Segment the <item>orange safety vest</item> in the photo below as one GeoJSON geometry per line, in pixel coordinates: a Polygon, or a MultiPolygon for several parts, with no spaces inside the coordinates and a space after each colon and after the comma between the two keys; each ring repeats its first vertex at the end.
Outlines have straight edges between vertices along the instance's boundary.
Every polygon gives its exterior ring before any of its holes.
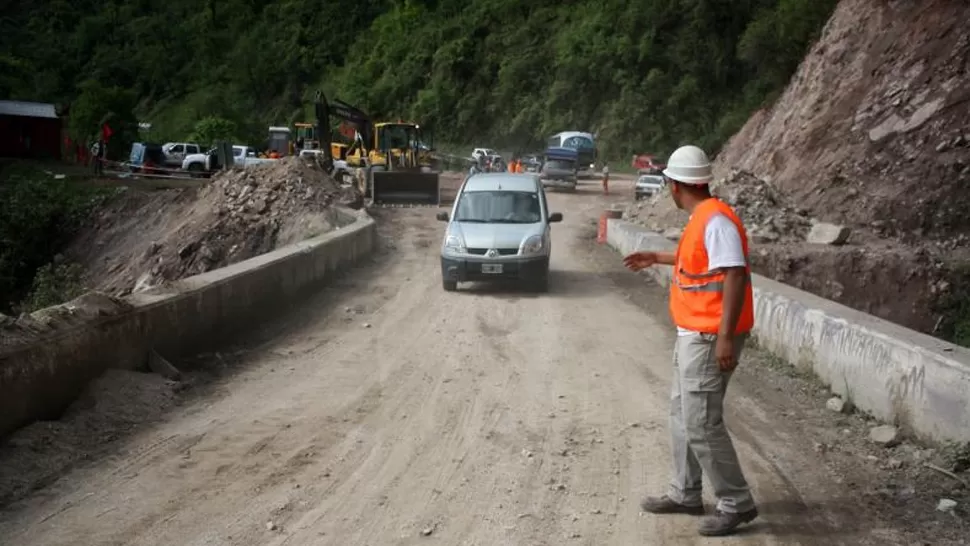
{"type": "Polygon", "coordinates": [[[724,215],[737,226],[741,239],[748,279],[741,311],[735,333],[745,333],[750,331],[754,326],[753,292],[750,280],[751,273],[747,235],[741,220],[727,204],[715,198],[708,198],[696,206],[679,241],[670,289],[670,313],[675,324],[684,329],[705,333],[716,334],[719,330],[723,307],[723,289],[726,276],[724,271],[708,271],[708,256],[705,246],[705,231],[708,221],[716,214],[724,215]]]}

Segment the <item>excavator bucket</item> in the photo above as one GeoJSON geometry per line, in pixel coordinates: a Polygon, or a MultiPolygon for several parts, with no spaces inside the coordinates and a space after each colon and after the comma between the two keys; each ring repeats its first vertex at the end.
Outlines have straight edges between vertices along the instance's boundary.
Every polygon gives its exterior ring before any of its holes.
{"type": "Polygon", "coordinates": [[[439,174],[434,172],[386,171],[374,171],[372,176],[371,196],[375,205],[425,205],[438,206],[440,202],[440,195],[439,174]]]}

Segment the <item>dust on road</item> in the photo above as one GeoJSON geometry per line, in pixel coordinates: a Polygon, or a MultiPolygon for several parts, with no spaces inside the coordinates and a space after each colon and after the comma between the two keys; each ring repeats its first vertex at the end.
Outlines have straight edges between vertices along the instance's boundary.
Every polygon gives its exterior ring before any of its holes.
{"type": "MultiPolygon", "coordinates": [[[[393,236],[381,258],[347,276],[279,324],[272,339],[244,354],[235,370],[153,424],[136,428],[132,435],[0,512],[0,536],[6,544],[51,546],[84,544],[275,545],[375,545],[431,543],[452,545],[639,544],[707,544],[695,532],[698,519],[685,516],[652,517],[639,513],[638,498],[664,489],[668,475],[667,417],[672,336],[660,290],[621,269],[616,256],[593,243],[590,217],[605,204],[592,182],[575,194],[549,194],[553,210],[565,212],[566,222],[555,226],[550,292],[539,296],[505,287],[471,286],[451,294],[441,290],[437,255],[443,225],[434,221],[435,209],[380,210],[381,232],[393,236]]],[[[730,423],[763,516],[743,534],[716,542],[730,544],[904,544],[907,537],[857,509],[806,445],[812,443],[777,410],[786,400],[751,395],[749,377],[732,386],[730,423]]]]}

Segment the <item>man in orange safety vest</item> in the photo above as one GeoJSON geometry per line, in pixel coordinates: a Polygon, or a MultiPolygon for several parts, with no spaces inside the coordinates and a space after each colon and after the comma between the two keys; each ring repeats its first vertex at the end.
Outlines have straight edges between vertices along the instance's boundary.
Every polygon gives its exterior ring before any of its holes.
{"type": "Polygon", "coordinates": [[[756,519],[758,512],[723,419],[723,403],[728,383],[754,322],[753,304],[747,235],[743,223],[729,206],[711,195],[712,168],[707,155],[696,146],[683,146],[672,154],[663,173],[676,205],[689,213],[690,217],[675,252],[635,252],[623,258],[625,265],[635,271],[658,264],[674,266],[670,283],[670,311],[678,332],[675,349],[670,418],[674,476],[665,495],[645,498],[641,504],[645,511],[657,514],[683,513],[698,515],[705,513],[701,498],[702,474],[707,474],[717,500],[716,513],[699,526],[700,535],[719,536],[733,533],[738,526],[756,519]]]}

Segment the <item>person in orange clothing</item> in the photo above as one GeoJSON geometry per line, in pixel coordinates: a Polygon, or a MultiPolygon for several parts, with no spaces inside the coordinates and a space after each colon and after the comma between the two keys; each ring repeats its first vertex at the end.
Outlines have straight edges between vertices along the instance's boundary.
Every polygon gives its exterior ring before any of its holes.
{"type": "Polygon", "coordinates": [[[634,272],[658,264],[674,266],[670,286],[670,312],[678,332],[674,354],[670,420],[674,474],[666,494],[643,499],[641,506],[645,511],[657,514],[677,513],[699,515],[705,513],[701,498],[702,474],[706,474],[713,488],[717,503],[715,514],[700,524],[699,533],[706,536],[720,536],[733,533],[738,526],[756,519],[758,512],[723,418],[723,404],[727,386],[754,323],[753,294],[750,281],[749,248],[744,224],[729,206],[711,195],[709,185],[712,179],[711,163],[703,150],[694,146],[684,146],[673,152],[663,173],[676,205],[689,213],[690,217],[675,252],[636,252],[624,257],[624,264],[634,272]]]}

